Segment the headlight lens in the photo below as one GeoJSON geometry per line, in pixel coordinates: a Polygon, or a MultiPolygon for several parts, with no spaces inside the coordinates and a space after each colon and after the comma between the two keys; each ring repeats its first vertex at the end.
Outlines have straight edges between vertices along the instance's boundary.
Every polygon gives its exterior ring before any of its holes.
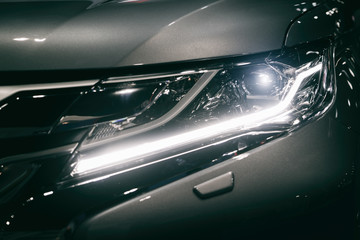
{"type": "MultiPolygon", "coordinates": [[[[16,111],[10,107],[24,106],[14,100],[29,99],[26,104],[36,104],[41,101],[47,108],[52,109],[51,118],[35,120],[29,123],[17,119],[18,123],[0,134],[3,138],[11,134],[18,136],[44,134],[67,137],[69,143],[74,144],[71,148],[72,157],[60,175],[60,183],[85,182],[110,176],[171,159],[180,159],[185,156],[192,159],[193,164],[186,171],[197,169],[205,164],[211,164],[235,157],[250,149],[295,130],[310,121],[320,118],[330,107],[334,101],[336,89],[332,73],[332,64],[331,47],[322,43],[317,45],[294,48],[271,54],[264,58],[256,58],[246,62],[239,58],[232,58],[230,63],[199,67],[192,70],[149,75],[105,78],[89,88],[85,86],[56,90],[30,91],[18,93],[2,101],[1,115],[16,111]],[[57,101],[65,96],[65,101],[57,101]],[[53,100],[52,104],[48,104],[47,100],[53,100]]],[[[12,159],[7,158],[2,162],[11,163],[12,159]]]]}
{"type": "MultiPolygon", "coordinates": [[[[100,171],[109,172],[120,172],[154,163],[216,145],[234,140],[238,142],[237,148],[229,152],[234,156],[283,134],[302,126],[308,121],[318,118],[330,107],[334,99],[335,85],[328,75],[330,58],[328,50],[322,51],[296,51],[299,62],[293,61],[291,54],[286,57],[282,56],[269,57],[263,61],[253,63],[239,62],[226,67],[195,71],[191,74],[187,73],[180,73],[170,77],[160,77],[157,83],[151,82],[151,90],[138,105],[144,107],[138,113],[125,117],[95,125],[79,147],[72,166],[71,176],[80,176],[100,171]],[[154,88],[152,84],[158,84],[154,88]]],[[[120,85],[114,85],[115,91],[125,91],[128,97],[149,84],[146,76],[140,80],[129,79],[125,80],[128,87],[123,88],[121,79],[120,85]]],[[[106,88],[106,84],[113,84],[104,81],[100,88],[106,88]]]]}

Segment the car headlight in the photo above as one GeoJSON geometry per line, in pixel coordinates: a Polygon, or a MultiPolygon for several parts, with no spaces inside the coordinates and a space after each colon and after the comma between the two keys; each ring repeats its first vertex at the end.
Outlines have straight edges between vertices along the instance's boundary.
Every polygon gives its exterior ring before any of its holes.
{"type": "MultiPolygon", "coordinates": [[[[10,121],[5,117],[2,135],[29,136],[40,134],[57,134],[68,140],[71,156],[60,174],[60,182],[87,182],[121,173],[171,159],[192,158],[192,165],[184,170],[190,171],[231,158],[240,156],[248,150],[291,132],[320,117],[328,110],[334,101],[336,89],[332,73],[332,51],[328,43],[321,42],[316,44],[306,45],[271,53],[265,57],[261,56],[249,58],[233,57],[223,62],[219,59],[206,66],[202,66],[189,70],[134,76],[108,77],[97,82],[90,87],[79,86],[50,90],[34,90],[17,93],[2,101],[0,113],[7,116],[18,108],[34,104],[43,105],[50,110],[39,110],[40,115],[48,115],[44,118],[37,119],[10,121]],[[10,123],[14,126],[4,126],[10,123]]],[[[41,154],[48,155],[55,152],[40,151],[40,155],[21,157],[31,159],[38,159],[41,154]]],[[[9,164],[20,159],[7,156],[2,162],[9,164]]]]}

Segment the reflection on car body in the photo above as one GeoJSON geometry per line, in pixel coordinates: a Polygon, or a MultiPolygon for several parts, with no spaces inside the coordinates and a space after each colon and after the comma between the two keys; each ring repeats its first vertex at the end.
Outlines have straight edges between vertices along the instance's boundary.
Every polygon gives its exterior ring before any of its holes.
{"type": "Polygon", "coordinates": [[[287,239],[357,239],[359,235],[359,86],[360,63],[359,4],[351,1],[276,1],[196,0],[100,1],[5,1],[0,3],[0,47],[3,57],[0,61],[0,237],[6,239],[138,239],[146,237],[157,239],[260,239],[268,236],[287,239]]]}

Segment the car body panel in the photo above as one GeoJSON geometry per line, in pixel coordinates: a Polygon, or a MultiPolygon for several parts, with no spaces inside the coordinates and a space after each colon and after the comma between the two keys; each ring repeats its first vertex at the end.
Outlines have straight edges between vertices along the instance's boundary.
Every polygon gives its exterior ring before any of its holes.
{"type": "Polygon", "coordinates": [[[0,70],[26,70],[79,69],[104,68],[180,61],[231,55],[241,55],[262,52],[281,48],[285,32],[292,19],[296,17],[299,13],[294,6],[293,1],[277,1],[267,5],[267,1],[205,0],[172,0],[170,1],[145,1],[137,2],[113,1],[105,4],[93,5],[86,1],[43,2],[2,2],[0,6],[0,30],[2,34],[0,40],[0,50],[5,58],[0,59],[0,70]]]}
{"type": "MultiPolygon", "coordinates": [[[[332,118],[334,113],[318,122],[310,125],[292,135],[265,145],[225,162],[152,191],[148,192],[93,216],[82,224],[76,233],[76,239],[112,239],[116,236],[126,238],[142,238],[149,235],[164,239],[175,233],[172,237],[186,238],[205,237],[211,239],[218,239],[226,236],[231,239],[250,233],[241,226],[258,218],[266,216],[283,216],[288,210],[292,214],[301,214],[318,205],[317,200],[323,198],[323,205],[352,183],[352,171],[359,152],[355,150],[358,143],[358,136],[332,118]],[[232,192],[204,200],[195,195],[193,191],[194,186],[230,171],[234,173],[235,186],[232,192]],[[346,141],[342,146],[338,146],[338,138],[346,141]],[[158,231],[160,225],[162,230],[158,231]]],[[[303,233],[289,233],[285,230],[278,234],[293,238],[309,234],[305,228],[303,233]]],[[[249,232],[256,236],[256,232],[249,232]]]]}
{"type": "Polygon", "coordinates": [[[62,1],[0,3],[0,31],[5,33],[0,38],[0,49],[7,57],[0,59],[0,85],[11,85],[14,90],[18,84],[83,80],[82,74],[95,83],[91,90],[109,78],[118,79],[151,74],[200,70],[234,66],[229,63],[253,64],[252,59],[266,59],[271,53],[282,54],[287,50],[315,44],[318,39],[324,39],[329,43],[334,57],[329,62],[330,75],[336,83],[336,96],[330,107],[320,119],[308,122],[304,127],[279,135],[277,139],[261,142],[260,146],[236,156],[232,155],[223,161],[214,162],[221,144],[215,144],[201,152],[189,153],[190,158],[178,159],[176,155],[113,174],[101,176],[97,178],[72,179],[69,169],[79,144],[89,131],[81,129],[73,134],[71,139],[52,130],[22,141],[15,138],[2,138],[3,156],[0,160],[0,174],[10,166],[15,177],[9,181],[14,190],[9,191],[0,183],[0,210],[0,238],[11,239],[23,238],[42,239],[140,239],[147,237],[169,239],[182,238],[235,239],[239,238],[256,239],[271,236],[287,239],[319,239],[325,236],[351,239],[355,217],[359,212],[359,201],[354,195],[358,194],[359,168],[359,106],[360,42],[359,25],[337,25],[338,20],[345,21],[341,3],[330,1],[324,4],[310,1],[275,1],[270,4],[266,1],[204,0],[194,1],[186,0],[154,1],[87,2],[62,1]],[[205,199],[195,194],[194,187],[230,172],[234,175],[234,187],[205,199]],[[289,221],[293,219],[292,228],[285,230],[289,221]],[[65,148],[57,148],[67,140],[65,148]],[[259,228],[267,230],[259,235],[259,228]],[[17,74],[25,79],[16,79],[17,74]],[[333,15],[326,15],[331,10],[333,15]]]}

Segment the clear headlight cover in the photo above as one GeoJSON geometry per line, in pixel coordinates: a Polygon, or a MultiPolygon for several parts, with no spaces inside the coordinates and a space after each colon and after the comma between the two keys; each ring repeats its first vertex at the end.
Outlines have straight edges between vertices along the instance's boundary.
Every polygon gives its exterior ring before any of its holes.
{"type": "MultiPolygon", "coordinates": [[[[67,131],[84,125],[91,128],[76,149],[69,168],[64,171],[64,180],[92,176],[106,177],[123,172],[186,155],[202,152],[213,162],[238,156],[250,149],[302,127],[308,122],[318,119],[331,107],[335,97],[336,90],[332,73],[332,48],[320,46],[304,46],[269,55],[265,58],[256,58],[249,61],[243,61],[233,58],[231,63],[202,67],[189,71],[164,74],[109,78],[100,82],[89,91],[82,95],[60,119],[54,131],[67,131]]],[[[201,166],[201,157],[195,157],[201,166]]]]}

